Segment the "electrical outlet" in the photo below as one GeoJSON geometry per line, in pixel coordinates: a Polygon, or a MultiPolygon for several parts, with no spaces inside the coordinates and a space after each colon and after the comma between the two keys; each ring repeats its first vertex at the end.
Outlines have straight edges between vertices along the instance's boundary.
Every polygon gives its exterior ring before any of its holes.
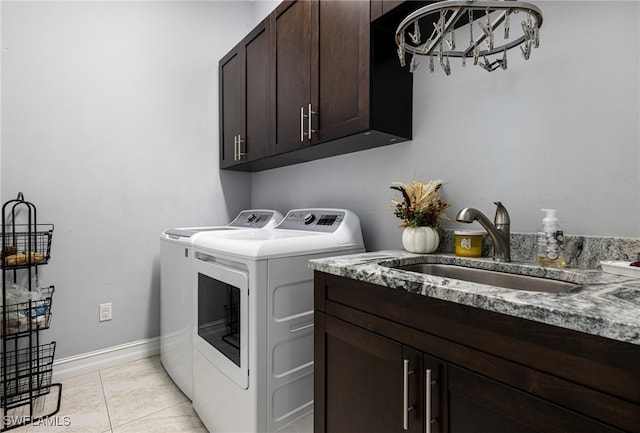
{"type": "Polygon", "coordinates": [[[110,303],[99,304],[99,322],[112,320],[112,304],[110,303]]]}

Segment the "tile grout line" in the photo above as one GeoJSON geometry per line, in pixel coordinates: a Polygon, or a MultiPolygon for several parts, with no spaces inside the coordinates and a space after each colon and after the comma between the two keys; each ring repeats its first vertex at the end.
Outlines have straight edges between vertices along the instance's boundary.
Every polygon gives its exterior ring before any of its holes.
{"type": "Polygon", "coordinates": [[[109,410],[109,406],[107,400],[106,394],[105,392],[103,379],[101,370],[98,370],[98,374],[100,379],[100,383],[103,397],[106,411],[109,422],[109,432],[113,433],[113,427],[109,410]]]}
{"type": "Polygon", "coordinates": [[[117,427],[117,428],[122,427],[127,425],[144,419],[160,413],[169,409],[176,407],[185,403],[186,402],[179,402],[168,406],[164,408],[158,409],[146,415],[144,415],[138,418],[132,419],[118,426],[117,427]]]}

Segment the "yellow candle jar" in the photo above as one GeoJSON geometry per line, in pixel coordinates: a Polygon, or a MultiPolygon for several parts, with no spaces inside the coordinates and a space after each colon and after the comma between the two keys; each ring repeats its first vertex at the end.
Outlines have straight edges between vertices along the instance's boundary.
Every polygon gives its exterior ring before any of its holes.
{"type": "Polygon", "coordinates": [[[486,232],[481,230],[457,230],[454,232],[455,242],[455,253],[457,256],[468,257],[481,257],[482,253],[482,248],[483,238],[486,232]]]}

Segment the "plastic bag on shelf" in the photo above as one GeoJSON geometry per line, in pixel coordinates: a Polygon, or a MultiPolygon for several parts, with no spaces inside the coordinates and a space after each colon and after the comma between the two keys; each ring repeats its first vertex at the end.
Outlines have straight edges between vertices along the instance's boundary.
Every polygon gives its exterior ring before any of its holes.
{"type": "MultiPolygon", "coordinates": [[[[10,306],[16,304],[28,303],[29,301],[39,299],[40,295],[40,290],[31,291],[24,287],[14,283],[7,283],[6,288],[6,302],[7,306],[10,306]]],[[[4,299],[0,298],[0,306],[3,306],[3,300],[4,299]]]]}
{"type": "Polygon", "coordinates": [[[50,290],[47,297],[47,289],[39,286],[34,290],[29,290],[24,287],[14,283],[6,283],[5,290],[6,305],[2,305],[3,300],[0,296],[0,315],[5,321],[0,329],[0,335],[9,335],[20,332],[25,331],[29,329],[29,319],[35,326],[44,326],[49,318],[50,308],[50,290]]]}

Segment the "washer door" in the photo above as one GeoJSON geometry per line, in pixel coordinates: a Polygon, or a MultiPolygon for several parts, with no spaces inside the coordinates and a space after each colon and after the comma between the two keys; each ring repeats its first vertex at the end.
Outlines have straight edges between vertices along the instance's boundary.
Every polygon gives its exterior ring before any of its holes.
{"type": "Polygon", "coordinates": [[[214,366],[244,389],[248,389],[248,275],[238,270],[216,263],[214,257],[198,253],[195,262],[195,270],[197,274],[197,333],[194,337],[194,345],[214,366]]]}

